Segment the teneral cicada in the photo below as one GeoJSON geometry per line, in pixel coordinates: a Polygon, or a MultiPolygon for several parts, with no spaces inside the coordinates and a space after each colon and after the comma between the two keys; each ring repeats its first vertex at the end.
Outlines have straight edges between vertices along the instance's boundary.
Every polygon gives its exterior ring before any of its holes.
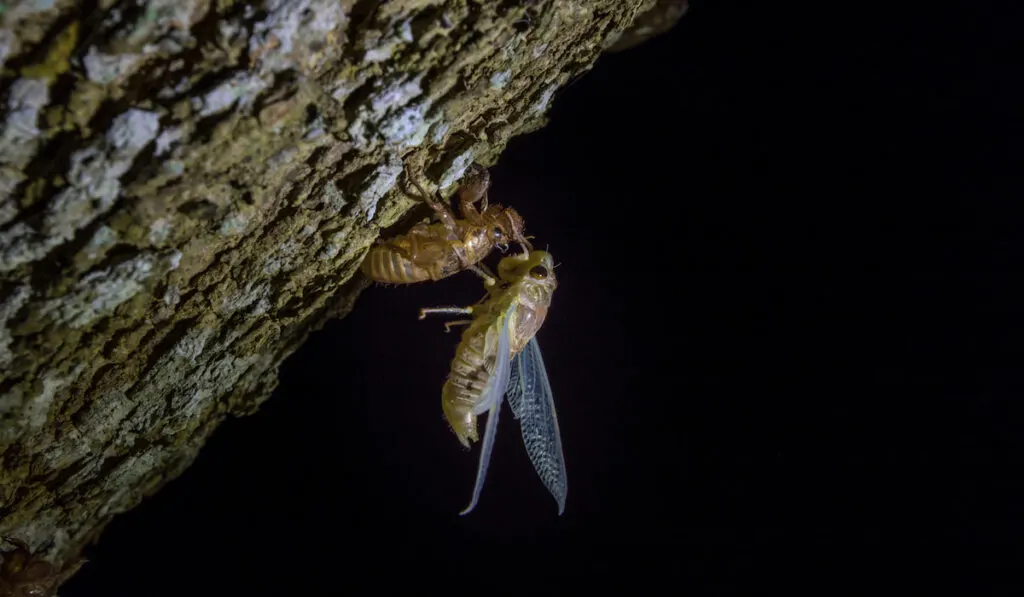
{"type": "Polygon", "coordinates": [[[373,246],[362,265],[362,270],[366,276],[377,282],[403,284],[442,279],[464,270],[472,270],[489,280],[493,280],[478,265],[494,248],[506,251],[510,242],[516,242],[527,249],[530,245],[524,236],[524,220],[514,209],[486,203],[490,176],[485,168],[474,168],[467,182],[460,187],[458,194],[462,218],[458,220],[445,203],[428,195],[406,169],[406,178],[416,186],[422,200],[432,208],[438,221],[432,223],[422,222],[415,225],[408,233],[373,246]],[[475,204],[482,201],[479,212],[475,204]]]}
{"type": "Polygon", "coordinates": [[[500,283],[487,286],[487,295],[479,304],[469,307],[441,307],[421,310],[420,319],[429,313],[464,314],[473,318],[445,325],[467,324],[451,366],[451,371],[442,391],[442,409],[449,424],[461,443],[467,447],[478,439],[476,417],[484,412],[488,414],[474,489],[470,503],[460,514],[467,514],[476,506],[483,486],[495,438],[502,401],[506,396],[515,418],[519,420],[525,447],[538,475],[557,501],[560,515],[564,510],[567,480],[560,436],[551,388],[535,335],[544,321],[557,285],[552,257],[544,250],[503,258],[498,267],[500,283]]]}

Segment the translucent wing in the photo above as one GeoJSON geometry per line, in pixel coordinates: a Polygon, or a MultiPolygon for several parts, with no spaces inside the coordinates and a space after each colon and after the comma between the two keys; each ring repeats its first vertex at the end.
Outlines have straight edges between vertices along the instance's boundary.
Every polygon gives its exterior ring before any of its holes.
{"type": "Polygon", "coordinates": [[[516,358],[511,377],[515,383],[511,384],[507,396],[515,417],[519,420],[525,447],[536,472],[558,503],[559,515],[563,514],[567,489],[567,477],[559,430],[552,392],[537,339],[533,338],[516,358]]]}
{"type": "Polygon", "coordinates": [[[511,319],[509,311],[504,318],[498,344],[495,371],[491,377],[485,396],[481,402],[488,410],[485,432],[481,445],[481,451],[476,480],[470,504],[459,515],[465,515],[472,511],[477,504],[485,479],[496,435],[497,425],[503,397],[508,386],[512,367],[510,356],[511,346],[510,335],[511,319]]]}
{"type": "Polygon", "coordinates": [[[513,413],[514,418],[518,420],[521,416],[521,406],[524,389],[524,381],[522,375],[522,366],[523,354],[522,352],[512,360],[512,365],[508,390],[505,397],[513,413]]]}

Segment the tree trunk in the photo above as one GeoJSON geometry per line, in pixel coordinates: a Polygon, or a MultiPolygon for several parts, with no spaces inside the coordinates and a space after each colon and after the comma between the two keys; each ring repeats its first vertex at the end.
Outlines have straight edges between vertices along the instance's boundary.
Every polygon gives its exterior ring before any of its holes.
{"type": "Polygon", "coordinates": [[[642,1],[270,0],[260,3],[229,0],[28,0],[0,4],[0,103],[0,462],[0,534],[18,536],[59,563],[75,555],[114,515],[133,506],[189,466],[207,437],[225,417],[253,412],[275,387],[278,365],[327,319],[345,314],[366,282],[355,273],[370,244],[416,203],[396,184],[406,164],[434,189],[450,194],[471,162],[492,163],[512,136],[540,127],[554,92],[590,66],[608,41],[632,21],[642,1]]]}

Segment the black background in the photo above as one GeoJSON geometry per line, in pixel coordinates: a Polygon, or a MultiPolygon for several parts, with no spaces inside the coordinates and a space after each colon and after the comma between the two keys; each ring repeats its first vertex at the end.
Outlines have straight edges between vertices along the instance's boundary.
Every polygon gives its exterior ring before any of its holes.
{"type": "Polygon", "coordinates": [[[1020,299],[1021,221],[1010,207],[1020,200],[1020,108],[1010,50],[1019,46],[1019,4],[897,10],[888,4],[822,3],[819,9],[693,1],[690,13],[673,32],[624,53],[603,56],[592,71],[557,96],[546,129],[513,141],[492,173],[491,199],[519,209],[531,234],[559,260],[559,288],[540,340],[558,407],[569,477],[568,505],[563,517],[530,468],[512,417],[505,415],[481,504],[468,518],[456,516],[470,495],[478,452],[463,452],[441,418],[439,394],[458,337],[444,334],[440,321],[416,321],[419,306],[474,303],[483,289],[469,273],[437,284],[367,290],[348,318],[330,324],[283,364],[280,388],[256,416],[225,422],[188,472],[137,509],[119,517],[87,555],[92,561],[66,588],[64,595],[289,595],[381,592],[503,592],[526,584],[534,592],[622,587],[703,594],[804,587],[826,595],[844,589],[906,592],[934,583],[956,594],[1020,594],[1022,544],[1020,299]]]}

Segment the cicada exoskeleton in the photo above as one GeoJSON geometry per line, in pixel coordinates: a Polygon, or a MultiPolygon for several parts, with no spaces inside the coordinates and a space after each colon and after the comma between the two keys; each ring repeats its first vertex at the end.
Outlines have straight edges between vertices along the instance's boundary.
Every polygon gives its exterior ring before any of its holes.
{"type": "Polygon", "coordinates": [[[430,197],[406,169],[406,177],[417,188],[421,199],[431,207],[438,221],[418,223],[407,233],[372,246],[362,266],[363,273],[372,280],[383,283],[406,284],[430,280],[437,281],[464,270],[472,270],[488,279],[493,279],[478,264],[495,248],[505,251],[511,241],[529,249],[529,244],[524,235],[524,220],[514,209],[486,203],[490,175],[482,167],[475,170],[458,191],[461,219],[455,216],[444,201],[430,197]],[[475,205],[482,201],[480,211],[475,205]]]}

